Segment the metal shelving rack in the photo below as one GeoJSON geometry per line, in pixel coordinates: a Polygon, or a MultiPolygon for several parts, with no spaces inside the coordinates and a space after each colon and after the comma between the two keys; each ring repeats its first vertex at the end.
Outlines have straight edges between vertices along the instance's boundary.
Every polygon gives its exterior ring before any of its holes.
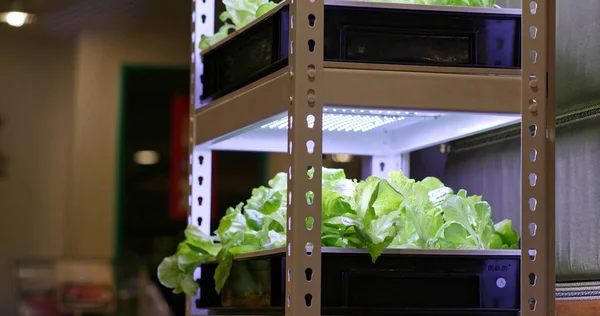
{"type": "MultiPolygon", "coordinates": [[[[555,117],[554,78],[555,52],[555,0],[522,0],[522,71],[406,66],[381,66],[323,62],[323,30],[324,0],[289,0],[290,16],[290,50],[289,65],[283,69],[202,107],[199,100],[201,86],[199,78],[203,70],[197,47],[197,40],[201,34],[212,35],[215,15],[214,0],[192,0],[192,65],[190,111],[190,191],[191,223],[199,225],[205,233],[210,233],[210,185],[212,148],[206,144],[286,111],[289,115],[288,142],[289,163],[288,198],[287,268],[290,276],[286,286],[286,316],[320,316],[321,278],[321,229],[306,230],[303,224],[307,217],[312,217],[316,228],[320,227],[321,182],[308,178],[305,171],[309,165],[315,168],[314,179],[321,179],[323,144],[322,120],[324,104],[365,108],[377,107],[389,109],[406,108],[421,110],[503,113],[521,113],[522,173],[521,315],[553,316],[555,308],[554,163],[555,117]],[[301,197],[311,190],[315,201],[310,205],[301,197]],[[306,282],[304,270],[309,268],[314,272],[312,282],[306,282]],[[309,257],[303,249],[309,242],[315,247],[309,257]],[[305,305],[307,294],[312,298],[310,306],[305,305]],[[314,117],[314,123],[306,124],[308,116],[314,117]],[[309,16],[317,20],[313,27],[309,22],[309,16]]],[[[402,155],[375,156],[373,161],[390,161],[392,165],[402,165],[402,155]]],[[[189,314],[194,314],[193,304],[188,302],[189,314]]]]}

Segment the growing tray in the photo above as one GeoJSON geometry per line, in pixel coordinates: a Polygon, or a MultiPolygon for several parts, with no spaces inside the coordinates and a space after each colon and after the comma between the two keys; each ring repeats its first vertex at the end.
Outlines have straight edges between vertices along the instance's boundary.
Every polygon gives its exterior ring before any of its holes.
{"type": "MultiPolygon", "coordinates": [[[[432,250],[387,250],[374,264],[366,251],[356,249],[322,248],[321,306],[323,315],[383,315],[387,316],[442,315],[515,316],[519,314],[520,302],[520,251],[454,251],[432,250]]],[[[285,249],[277,249],[235,258],[230,277],[220,294],[216,294],[214,278],[216,263],[206,263],[201,266],[200,297],[196,302],[198,308],[203,309],[207,315],[283,315],[285,290],[285,249]]]]}
{"type": "MultiPolygon", "coordinates": [[[[325,1],[324,17],[324,61],[352,63],[465,67],[512,69],[519,69],[521,65],[521,10],[414,5],[352,1],[325,1]]],[[[232,34],[222,42],[202,52],[204,72],[201,78],[203,86],[202,100],[214,99],[243,87],[288,65],[289,43],[289,6],[285,1],[276,11],[258,20],[241,30],[232,34]]]]}

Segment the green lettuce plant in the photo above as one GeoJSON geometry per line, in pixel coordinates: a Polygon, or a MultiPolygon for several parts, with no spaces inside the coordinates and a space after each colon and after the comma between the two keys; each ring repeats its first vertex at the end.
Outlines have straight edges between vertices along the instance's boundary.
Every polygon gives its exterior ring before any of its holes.
{"type": "MultiPolygon", "coordinates": [[[[248,24],[276,7],[278,3],[268,0],[223,0],[226,10],[219,15],[220,21],[224,23],[214,35],[210,36],[202,35],[199,45],[199,50],[204,50],[214,45],[218,42],[224,39],[231,33],[242,28],[248,24]]],[[[371,2],[382,2],[408,4],[451,6],[488,7],[496,7],[496,0],[365,0],[371,2]]]]}
{"type": "MultiPolygon", "coordinates": [[[[479,250],[490,249],[519,249],[519,238],[510,220],[503,220],[495,225],[492,220],[490,205],[477,195],[468,196],[465,190],[455,192],[436,178],[430,177],[417,181],[407,178],[401,171],[391,172],[386,180],[373,176],[361,181],[347,179],[343,170],[322,168],[322,231],[321,244],[325,247],[342,247],[367,249],[374,263],[386,248],[447,249],[479,250]]],[[[215,260],[218,264],[215,275],[216,290],[220,292],[228,278],[235,255],[267,249],[282,247],[286,244],[287,174],[279,173],[266,185],[252,190],[252,195],[247,201],[227,210],[213,236],[204,235],[196,226],[188,226],[185,231],[186,240],[180,243],[175,254],[164,259],[157,270],[160,283],[178,293],[193,295],[199,290],[192,273],[201,263],[215,260]]],[[[312,178],[314,169],[307,171],[312,178]]]]}

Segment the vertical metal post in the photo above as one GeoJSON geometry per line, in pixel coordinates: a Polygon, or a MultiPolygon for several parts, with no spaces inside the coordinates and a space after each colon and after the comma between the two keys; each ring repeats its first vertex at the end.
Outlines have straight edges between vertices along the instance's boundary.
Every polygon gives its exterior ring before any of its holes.
{"type": "MultiPolygon", "coordinates": [[[[212,168],[212,152],[208,150],[202,150],[195,147],[195,110],[201,106],[199,98],[202,93],[201,76],[203,72],[203,66],[198,47],[202,35],[214,35],[215,5],[215,0],[204,0],[200,1],[192,0],[191,46],[190,85],[190,98],[189,147],[189,183],[190,187],[189,204],[189,225],[198,225],[203,233],[210,234],[211,212],[211,190],[212,168]]],[[[196,301],[201,293],[186,299],[186,315],[192,315],[197,312],[196,301]]],[[[194,274],[194,279],[199,279],[202,275],[199,267],[194,274]]]]}
{"type": "Polygon", "coordinates": [[[287,240],[287,253],[286,268],[287,272],[285,312],[285,316],[321,316],[321,195],[322,151],[322,106],[320,84],[323,71],[323,24],[324,0],[290,0],[290,21],[289,25],[290,35],[290,107],[288,114],[288,151],[290,158],[290,165],[288,181],[287,240]],[[310,178],[306,171],[314,167],[314,174],[310,178]]]}
{"type": "Polygon", "coordinates": [[[521,267],[522,287],[521,311],[523,316],[550,316],[555,314],[555,180],[555,91],[555,0],[522,0],[523,13],[522,110],[522,129],[521,133],[522,153],[522,235],[522,262],[521,267]]]}
{"type": "MultiPolygon", "coordinates": [[[[191,34],[192,34],[190,51],[191,49],[190,72],[190,87],[189,126],[189,142],[188,149],[189,161],[188,165],[189,181],[188,221],[191,219],[192,207],[192,198],[193,168],[193,152],[195,144],[195,125],[194,114],[196,99],[196,70],[195,72],[197,58],[196,47],[197,47],[196,34],[195,34],[197,18],[196,5],[196,0],[191,0],[191,10],[192,14],[191,21],[191,34]]],[[[186,299],[186,316],[191,316],[192,312],[193,302],[195,299],[188,296],[186,299]]]]}
{"type": "MultiPolygon", "coordinates": [[[[193,151],[192,159],[191,194],[191,209],[188,224],[198,226],[203,233],[209,235],[211,234],[211,212],[212,198],[211,190],[212,168],[212,151],[203,149],[196,147],[193,151]]],[[[189,304],[192,315],[197,313],[196,301],[200,298],[201,292],[191,298],[189,304]]],[[[201,269],[197,268],[194,273],[194,280],[199,280],[201,277],[201,269]]]]}

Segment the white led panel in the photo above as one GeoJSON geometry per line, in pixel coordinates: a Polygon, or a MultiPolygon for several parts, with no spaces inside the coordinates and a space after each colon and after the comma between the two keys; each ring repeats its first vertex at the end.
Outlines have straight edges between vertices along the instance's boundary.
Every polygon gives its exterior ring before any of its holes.
{"type": "MultiPolygon", "coordinates": [[[[343,109],[333,108],[325,108],[323,118],[323,131],[328,132],[365,132],[379,128],[385,128],[387,124],[394,124],[397,129],[400,122],[404,126],[426,119],[434,119],[440,115],[428,113],[419,114],[418,112],[396,111],[370,110],[343,109]]],[[[261,128],[287,130],[288,126],[288,117],[284,117],[270,122],[261,126],[261,128]]],[[[306,119],[306,123],[311,128],[314,124],[314,116],[310,115],[306,119]]]]}
{"type": "MultiPolygon", "coordinates": [[[[468,113],[460,112],[399,111],[330,107],[326,107],[323,116],[323,153],[328,154],[343,153],[357,155],[388,155],[413,151],[519,122],[520,115],[468,113]]],[[[287,126],[291,119],[291,124],[306,124],[310,127],[315,123],[312,114],[305,118],[288,118],[287,113],[282,113],[221,138],[199,146],[216,150],[280,152],[287,152],[287,126]]]]}

